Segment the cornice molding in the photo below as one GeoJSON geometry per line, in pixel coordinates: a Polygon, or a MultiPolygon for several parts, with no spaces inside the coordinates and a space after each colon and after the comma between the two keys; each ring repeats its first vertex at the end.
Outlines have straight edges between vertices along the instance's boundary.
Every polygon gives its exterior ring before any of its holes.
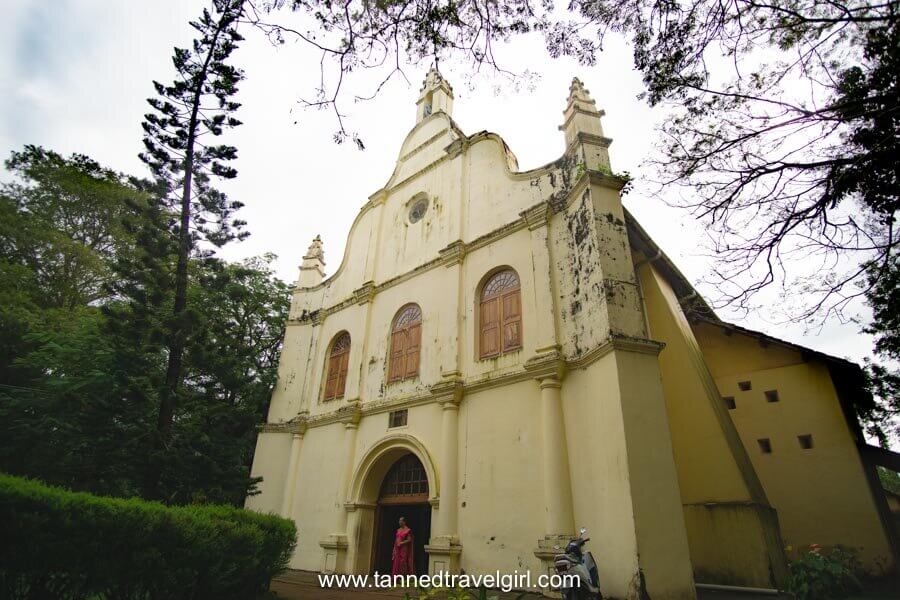
{"type": "Polygon", "coordinates": [[[591,144],[600,146],[604,148],[609,148],[613,141],[611,138],[581,131],[579,131],[576,136],[577,143],[586,144],[591,144]]]}
{"type": "Polygon", "coordinates": [[[447,246],[439,251],[439,259],[444,266],[448,267],[463,263],[467,250],[467,245],[461,240],[456,240],[447,245],[447,246]]]}
{"type": "Polygon", "coordinates": [[[430,391],[435,400],[442,405],[447,405],[458,406],[463,399],[465,388],[465,384],[461,378],[449,378],[441,381],[431,386],[430,391]]]}
{"type": "Polygon", "coordinates": [[[451,130],[449,126],[441,130],[405,154],[399,157],[398,161],[405,161],[409,158],[419,153],[438,139],[446,134],[450,134],[451,130]]]}
{"type": "Polygon", "coordinates": [[[524,365],[525,370],[530,373],[532,377],[539,380],[543,379],[552,378],[561,381],[564,379],[567,369],[567,364],[560,351],[559,347],[553,347],[547,351],[536,355],[527,360],[524,365]]]}
{"type": "Polygon", "coordinates": [[[549,202],[544,201],[531,207],[520,213],[520,215],[527,225],[530,231],[547,226],[553,213],[549,202]]]}
{"type": "MultiPolygon", "coordinates": [[[[525,381],[539,381],[553,379],[562,382],[569,371],[586,368],[614,351],[631,352],[656,356],[665,347],[663,343],[647,339],[615,336],[580,356],[572,359],[566,359],[556,345],[546,348],[526,361],[520,369],[499,375],[484,375],[468,379],[456,377],[443,380],[416,394],[396,398],[365,401],[354,399],[332,412],[303,418],[303,430],[340,423],[356,426],[362,418],[395,410],[430,404],[459,405],[464,397],[483,391],[525,381]]],[[[296,419],[292,422],[263,424],[258,428],[265,433],[291,433],[300,421],[296,419]]]]}
{"type": "Polygon", "coordinates": [[[606,115],[604,110],[592,110],[581,108],[573,104],[567,108],[566,112],[569,113],[563,124],[558,127],[559,131],[564,131],[570,123],[573,118],[578,114],[582,114],[599,119],[606,115]]]}
{"type": "Polygon", "coordinates": [[[376,294],[376,286],[373,281],[368,281],[363,284],[363,286],[353,291],[355,301],[359,306],[373,301],[376,294]]]}

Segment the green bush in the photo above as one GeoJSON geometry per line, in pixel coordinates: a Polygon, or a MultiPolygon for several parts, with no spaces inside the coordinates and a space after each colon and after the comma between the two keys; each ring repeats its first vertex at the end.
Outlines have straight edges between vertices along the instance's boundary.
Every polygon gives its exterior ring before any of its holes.
{"type": "Polygon", "coordinates": [[[144,500],[107,498],[50,487],[37,482],[0,474],[0,597],[14,599],[83,599],[100,600],[253,599],[266,590],[272,577],[285,569],[295,546],[296,529],[292,521],[226,506],[200,506],[168,507],[144,500]]]}
{"type": "Polygon", "coordinates": [[[846,598],[848,594],[859,589],[860,585],[857,576],[861,566],[853,549],[840,546],[835,546],[829,549],[813,544],[805,551],[801,553],[798,559],[790,563],[790,575],[788,583],[788,591],[792,592],[798,600],[830,600],[846,598]]]}

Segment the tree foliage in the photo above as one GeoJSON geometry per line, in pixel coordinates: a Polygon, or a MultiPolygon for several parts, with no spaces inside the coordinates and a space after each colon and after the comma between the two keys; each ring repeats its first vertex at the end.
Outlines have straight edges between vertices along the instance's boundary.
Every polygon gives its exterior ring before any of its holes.
{"type": "MultiPolygon", "coordinates": [[[[92,214],[99,199],[116,204],[116,210],[96,210],[96,230],[111,232],[103,245],[80,241],[60,245],[96,269],[110,290],[60,305],[51,299],[60,282],[40,278],[38,268],[11,251],[0,262],[4,361],[0,381],[0,470],[39,478],[68,488],[121,496],[140,495],[177,503],[200,501],[240,503],[255,487],[249,476],[257,424],[264,419],[274,380],[288,306],[288,287],[273,276],[271,255],[236,264],[197,255],[189,261],[190,283],[187,293],[193,327],[185,345],[185,383],[181,388],[168,450],[160,453],[156,440],[156,421],[167,369],[166,326],[174,300],[175,244],[165,225],[177,218],[150,198],[162,187],[143,181],[136,181],[100,168],[97,182],[78,170],[79,189],[103,189],[103,195],[70,193],[71,185],[58,183],[69,175],[73,163],[39,147],[12,156],[54,156],[37,180],[7,188],[0,220],[0,244],[9,249],[9,236],[21,234],[24,221],[35,244],[64,237],[66,220],[32,218],[33,197],[70,215],[92,214]]],[[[80,164],[97,165],[85,157],[76,157],[80,164]]]]}
{"type": "MultiPolygon", "coordinates": [[[[236,177],[237,171],[228,163],[238,156],[235,146],[211,143],[228,129],[241,124],[232,114],[241,106],[232,99],[243,76],[241,70],[229,64],[228,60],[242,38],[237,29],[243,9],[243,0],[213,0],[213,12],[205,8],[199,20],[189,23],[199,34],[189,49],[176,48],[172,61],[178,76],[171,85],[153,82],[158,97],[147,99],[154,112],[146,114],[143,122],[145,151],[140,156],[166,191],[158,196],[160,213],[177,215],[177,221],[164,224],[164,232],[177,240],[173,285],[174,295],[164,337],[168,356],[165,383],[159,405],[158,428],[161,444],[166,445],[170,434],[183,375],[183,355],[191,321],[187,315],[188,262],[202,240],[218,247],[242,236],[243,221],[234,218],[234,212],[243,205],[211,186],[211,178],[228,179],[236,177]]],[[[159,219],[147,222],[155,227],[160,223],[159,219]]]]}
{"type": "Polygon", "coordinates": [[[105,299],[108,295],[107,285],[111,276],[108,260],[117,251],[117,245],[123,238],[120,219],[127,201],[135,195],[135,191],[126,185],[121,175],[103,167],[88,157],[76,154],[68,158],[39,147],[28,145],[21,151],[12,153],[6,164],[7,171],[15,176],[14,181],[0,187],[0,208],[3,212],[0,246],[5,268],[24,268],[33,274],[33,279],[26,287],[38,305],[49,308],[71,308],[105,299]]]}

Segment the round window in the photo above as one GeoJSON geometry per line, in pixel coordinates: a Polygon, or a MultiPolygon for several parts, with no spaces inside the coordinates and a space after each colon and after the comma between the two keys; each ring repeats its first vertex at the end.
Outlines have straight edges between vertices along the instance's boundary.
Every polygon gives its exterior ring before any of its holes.
{"type": "Polygon", "coordinates": [[[428,207],[428,202],[427,198],[420,198],[412,203],[409,210],[409,219],[410,223],[416,223],[424,217],[428,207]]]}

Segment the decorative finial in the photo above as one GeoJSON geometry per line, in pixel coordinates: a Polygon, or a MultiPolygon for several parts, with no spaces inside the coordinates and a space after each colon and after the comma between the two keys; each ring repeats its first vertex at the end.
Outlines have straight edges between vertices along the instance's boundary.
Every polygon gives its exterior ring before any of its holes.
{"type": "Polygon", "coordinates": [[[570,91],[568,99],[569,102],[578,102],[586,104],[595,105],[594,101],[590,96],[589,90],[585,88],[583,83],[578,77],[574,77],[570,86],[570,91]]]}
{"type": "Polygon", "coordinates": [[[560,128],[565,134],[566,147],[571,148],[575,143],[592,146],[590,151],[584,151],[584,155],[588,157],[585,165],[590,169],[610,169],[608,153],[608,146],[612,141],[604,137],[601,119],[605,112],[599,109],[582,82],[578,77],[573,77],[571,84],[566,108],[563,113],[564,121],[560,128]]]}
{"type": "Polygon", "coordinates": [[[324,265],[325,264],[324,257],[324,253],[322,241],[320,235],[316,235],[308,249],[306,255],[304,255],[304,261],[316,259],[324,265]]]}
{"type": "Polygon", "coordinates": [[[297,282],[298,287],[313,287],[322,281],[324,277],[324,269],[325,263],[321,237],[316,235],[309,247],[307,253],[303,256],[303,260],[299,270],[299,276],[297,282]]]}
{"type": "Polygon", "coordinates": [[[437,66],[437,61],[429,68],[420,91],[433,90],[440,84],[445,81],[437,66]]]}

